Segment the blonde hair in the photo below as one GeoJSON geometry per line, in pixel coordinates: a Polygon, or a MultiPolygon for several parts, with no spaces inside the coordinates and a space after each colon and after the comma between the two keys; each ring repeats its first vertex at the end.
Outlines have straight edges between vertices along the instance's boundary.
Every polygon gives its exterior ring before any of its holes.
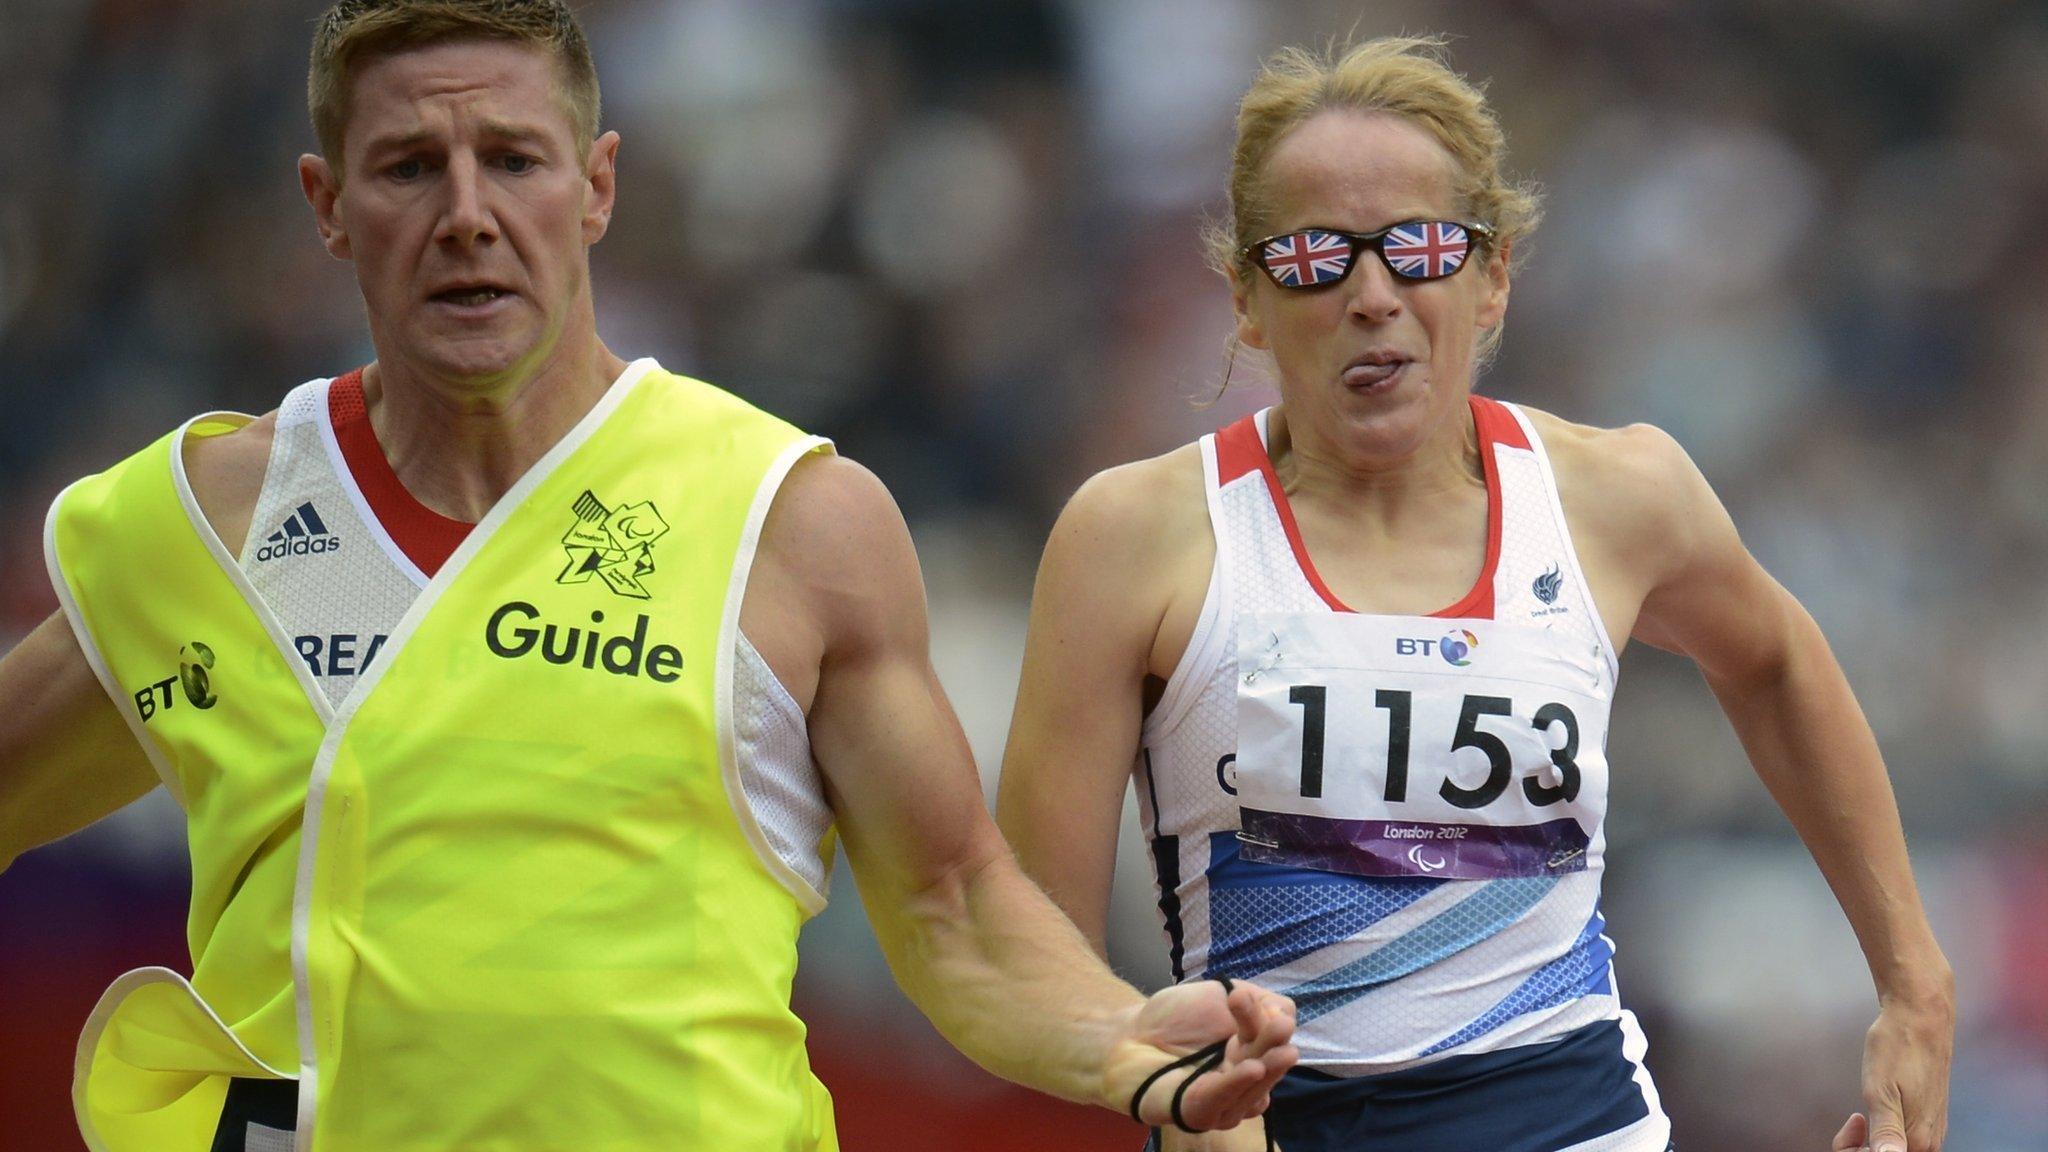
{"type": "MultiPolygon", "coordinates": [[[[1248,278],[1256,270],[1243,249],[1272,231],[1271,206],[1264,185],[1264,173],[1276,148],[1289,132],[1325,110],[1342,109],[1398,114],[1428,130],[1456,162],[1455,192],[1468,221],[1486,225],[1493,233],[1486,245],[1499,252],[1532,233],[1541,218],[1540,193],[1533,185],[1513,182],[1502,172],[1507,141],[1482,89],[1451,70],[1445,60],[1446,39],[1433,35],[1379,38],[1341,51],[1334,44],[1321,54],[1293,46],[1267,59],[1240,104],[1228,189],[1229,218],[1204,228],[1204,253],[1214,270],[1234,278],[1248,278]]],[[[1498,325],[1483,337],[1478,354],[1482,365],[1499,345],[1498,325]]]]}
{"type": "Polygon", "coordinates": [[[313,41],[307,84],[309,112],[323,152],[339,179],[353,73],[365,60],[442,42],[467,39],[504,40],[548,49],[561,71],[563,95],[579,151],[586,150],[597,135],[601,99],[588,41],[569,6],[561,0],[339,0],[320,17],[313,41]]]}

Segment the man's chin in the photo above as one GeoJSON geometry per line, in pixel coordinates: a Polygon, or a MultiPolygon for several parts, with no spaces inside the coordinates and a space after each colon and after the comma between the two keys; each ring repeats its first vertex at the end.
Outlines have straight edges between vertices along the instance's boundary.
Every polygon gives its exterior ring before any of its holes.
{"type": "Polygon", "coordinates": [[[533,342],[498,339],[479,339],[425,340],[414,347],[407,358],[425,374],[453,381],[491,381],[514,375],[537,359],[533,342]]]}

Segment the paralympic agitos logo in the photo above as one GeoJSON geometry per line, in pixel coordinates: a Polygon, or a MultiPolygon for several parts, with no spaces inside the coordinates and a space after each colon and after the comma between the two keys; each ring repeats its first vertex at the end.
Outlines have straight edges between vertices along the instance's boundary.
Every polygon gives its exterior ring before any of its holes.
{"type": "Polygon", "coordinates": [[[517,659],[536,653],[547,663],[595,670],[600,667],[615,675],[639,677],[643,671],[648,678],[665,684],[678,681],[683,663],[682,653],[671,644],[647,645],[650,617],[637,613],[631,633],[604,634],[596,626],[606,622],[603,611],[589,612],[589,626],[566,626],[542,620],[540,610],[530,602],[514,601],[500,606],[489,617],[485,630],[485,642],[491,653],[506,659],[517,659]]]}

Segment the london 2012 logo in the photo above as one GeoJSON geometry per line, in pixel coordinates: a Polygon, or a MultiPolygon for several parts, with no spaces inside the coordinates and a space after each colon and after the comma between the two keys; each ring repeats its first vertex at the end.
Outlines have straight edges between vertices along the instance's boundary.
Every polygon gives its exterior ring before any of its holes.
{"type": "Polygon", "coordinates": [[[646,501],[609,508],[588,489],[571,506],[576,520],[561,540],[570,561],[556,581],[561,584],[581,584],[597,576],[617,595],[644,600],[652,596],[641,580],[656,570],[652,552],[654,543],[670,529],[653,504],[646,501]]]}
{"type": "Polygon", "coordinates": [[[1474,633],[1461,629],[1454,629],[1443,637],[1437,644],[1438,651],[1449,664],[1458,667],[1465,667],[1471,664],[1471,655],[1480,642],[1474,633]]]}

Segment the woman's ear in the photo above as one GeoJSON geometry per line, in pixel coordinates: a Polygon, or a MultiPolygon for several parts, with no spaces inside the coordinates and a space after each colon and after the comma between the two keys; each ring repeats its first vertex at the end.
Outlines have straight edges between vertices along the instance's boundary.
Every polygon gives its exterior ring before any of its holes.
{"type": "Polygon", "coordinates": [[[1230,287],[1232,307],[1236,322],[1236,342],[1242,346],[1263,350],[1269,348],[1252,301],[1253,283],[1242,270],[1233,264],[1226,269],[1225,275],[1230,287]]]}

